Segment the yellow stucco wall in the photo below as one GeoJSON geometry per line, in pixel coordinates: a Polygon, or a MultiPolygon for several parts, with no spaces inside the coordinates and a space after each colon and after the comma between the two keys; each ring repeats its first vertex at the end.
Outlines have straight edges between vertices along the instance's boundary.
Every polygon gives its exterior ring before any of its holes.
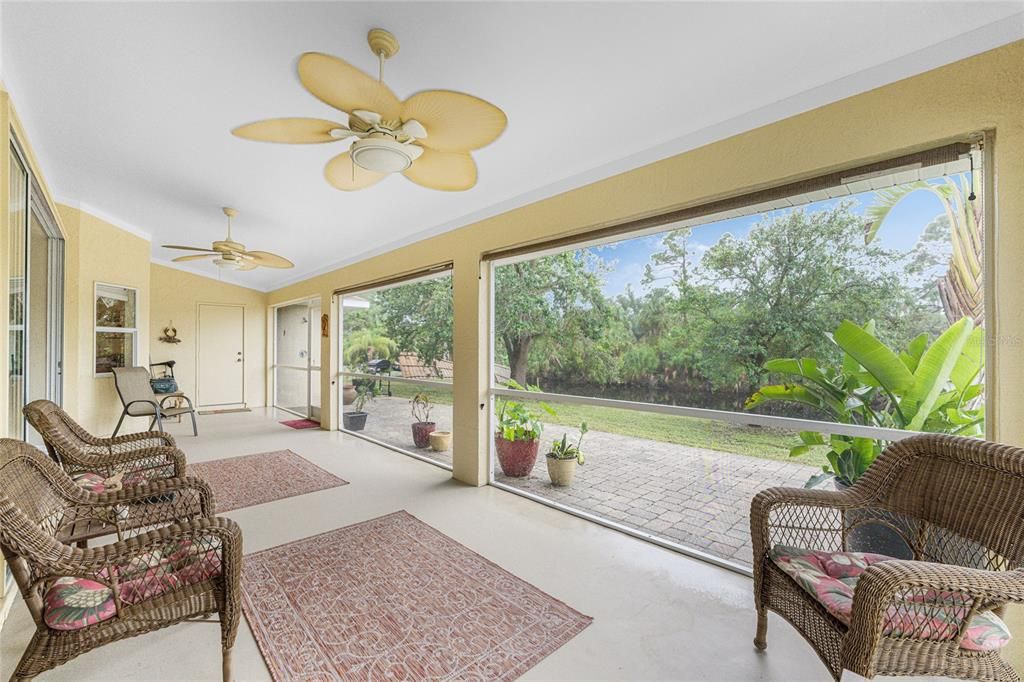
{"type": "MultiPolygon", "coordinates": [[[[993,162],[995,243],[989,244],[996,301],[988,316],[991,340],[989,376],[994,385],[990,409],[997,439],[1024,445],[1024,384],[1013,379],[1024,374],[1024,317],[1017,278],[1024,245],[1024,40],[1019,42],[645,166],[307,280],[270,293],[271,303],[318,294],[327,302],[333,290],[446,261],[454,260],[455,333],[455,424],[454,477],[478,486],[486,481],[487,438],[479,405],[487,401],[486,274],[481,267],[482,253],[568,234],[581,234],[606,225],[711,201],[924,149],[982,130],[994,131],[993,162]]],[[[329,397],[329,373],[323,373],[325,402],[329,397]]],[[[326,341],[322,356],[325,368],[331,357],[326,341]]]]}
{"type": "Polygon", "coordinates": [[[175,375],[181,390],[195,399],[198,331],[197,325],[199,303],[231,304],[244,306],[245,400],[249,407],[265,406],[266,386],[266,329],[267,297],[265,293],[239,286],[225,283],[153,263],[151,267],[151,300],[150,349],[153,362],[176,360],[175,375]],[[158,340],[172,320],[182,343],[168,344],[158,340]]]}
{"type": "MultiPolygon", "coordinates": [[[[138,341],[136,349],[136,364],[147,365],[150,354],[150,242],[81,210],[61,204],[57,207],[66,232],[65,256],[66,260],[65,340],[65,407],[87,429],[99,435],[110,435],[122,410],[111,375],[94,376],[94,289],[97,282],[133,288],[136,292],[138,341]]],[[[148,420],[141,418],[128,418],[120,432],[143,430],[148,426],[148,420]]]]}

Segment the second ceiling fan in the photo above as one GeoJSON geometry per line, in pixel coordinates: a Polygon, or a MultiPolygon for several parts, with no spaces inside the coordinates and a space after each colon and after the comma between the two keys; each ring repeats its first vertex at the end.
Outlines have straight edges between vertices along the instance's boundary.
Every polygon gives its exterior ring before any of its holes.
{"type": "Polygon", "coordinates": [[[470,151],[484,147],[496,139],[506,127],[507,119],[503,111],[486,101],[468,94],[446,90],[424,90],[401,102],[383,81],[383,63],[399,51],[399,44],[392,34],[382,29],[372,29],[368,35],[368,43],[379,61],[380,73],[378,80],[338,58],[318,52],[307,52],[298,61],[298,75],[304,87],[318,99],[348,114],[348,125],[317,118],[281,118],[265,120],[234,128],[233,135],[251,140],[292,144],[328,143],[355,138],[350,150],[332,158],[323,171],[328,182],[338,189],[348,191],[359,190],[375,184],[391,173],[400,172],[414,183],[433,189],[449,191],[467,190],[477,183],[477,169],[470,151]]]}

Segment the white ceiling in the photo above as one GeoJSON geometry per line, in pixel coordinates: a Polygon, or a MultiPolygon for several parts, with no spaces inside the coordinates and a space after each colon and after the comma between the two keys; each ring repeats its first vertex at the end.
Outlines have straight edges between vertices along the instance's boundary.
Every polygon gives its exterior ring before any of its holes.
{"type": "MultiPolygon", "coordinates": [[[[1024,37],[1024,2],[742,3],[314,3],[4,3],[2,73],[55,195],[120,224],[152,235],[154,260],[163,262],[176,255],[158,247],[162,243],[206,244],[224,234],[223,204],[241,209],[234,237],[252,249],[276,251],[296,262],[295,270],[234,273],[226,279],[264,290],[433,234],[992,47],[1024,37]],[[402,50],[386,67],[385,79],[401,99],[421,89],[459,89],[490,100],[508,113],[509,129],[492,145],[475,153],[481,179],[474,189],[459,194],[429,191],[396,176],[359,193],[339,193],[324,182],[321,169],[340,145],[283,146],[246,142],[228,134],[238,124],[272,116],[331,116],[333,111],[303,90],[294,71],[298,55],[315,50],[336,55],[372,73],[376,63],[364,42],[367,30],[380,25],[396,33],[402,50]]],[[[189,269],[217,277],[216,267],[206,263],[189,269]]]]}

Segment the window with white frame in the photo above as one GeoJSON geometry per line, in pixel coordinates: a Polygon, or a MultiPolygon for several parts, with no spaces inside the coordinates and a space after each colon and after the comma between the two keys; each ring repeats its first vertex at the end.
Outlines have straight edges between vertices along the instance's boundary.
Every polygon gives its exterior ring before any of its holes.
{"type": "Polygon", "coordinates": [[[97,283],[95,290],[95,375],[109,374],[113,368],[134,366],[137,346],[137,323],[136,290],[128,287],[97,283]]]}

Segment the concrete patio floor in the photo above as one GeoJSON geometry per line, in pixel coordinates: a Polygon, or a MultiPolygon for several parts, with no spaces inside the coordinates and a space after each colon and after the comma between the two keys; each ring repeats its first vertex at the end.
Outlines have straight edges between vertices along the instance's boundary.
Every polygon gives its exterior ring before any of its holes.
{"type": "MultiPolygon", "coordinates": [[[[620,435],[591,429],[584,440],[585,465],[578,467],[572,487],[556,488],[549,481],[543,453],[555,438],[566,432],[572,440],[580,434],[573,428],[546,424],[540,454],[531,475],[523,478],[505,477],[497,466],[494,480],[549,499],[726,559],[750,565],[752,558],[749,535],[749,504],[755,493],[771,486],[801,487],[817,469],[803,464],[759,458],[620,435]]],[[[369,414],[364,434],[382,442],[450,465],[451,453],[414,448],[411,432],[411,418],[408,399],[382,396],[365,407],[369,414]]],[[[432,414],[438,430],[451,430],[451,405],[436,405],[432,414]]]]}

